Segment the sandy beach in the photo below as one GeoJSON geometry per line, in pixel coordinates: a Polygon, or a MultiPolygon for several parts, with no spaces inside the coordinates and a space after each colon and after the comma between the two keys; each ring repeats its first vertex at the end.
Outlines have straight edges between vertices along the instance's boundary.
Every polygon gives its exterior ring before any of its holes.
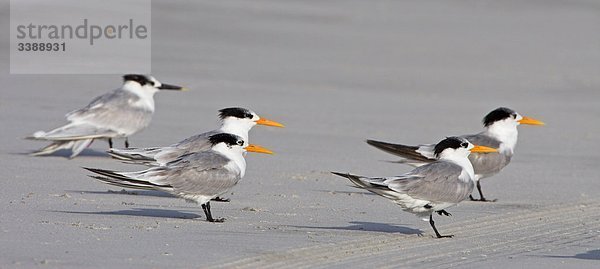
{"type": "MultiPolygon", "coordinates": [[[[129,138],[133,147],[167,145],[218,126],[217,109],[234,106],[248,107],[263,116],[286,124],[286,129],[255,127],[250,134],[251,142],[270,148],[276,155],[248,154],[246,176],[228,195],[230,203],[211,203],[214,216],[227,218],[225,223],[206,223],[201,207],[155,191],[125,190],[93,180],[81,166],[133,171],[143,167],[119,163],[106,155],[107,142],[96,141],[78,157],[69,161],[67,151],[41,158],[27,155],[46,144],[22,139],[38,130],[49,130],[65,123],[64,114],[87,104],[92,98],[121,85],[120,75],[9,75],[8,27],[0,27],[2,36],[0,60],[0,141],[0,268],[546,268],[598,268],[600,264],[600,145],[597,137],[600,130],[600,3],[593,1],[152,1],[152,74],[162,81],[187,86],[191,91],[156,93],[156,113],[148,129],[129,138]],[[511,164],[498,175],[481,181],[487,197],[499,199],[494,203],[464,202],[448,209],[452,217],[434,216],[439,230],[456,236],[450,239],[436,239],[429,225],[385,199],[352,187],[348,180],[329,174],[329,170],[376,176],[398,175],[410,171],[410,167],[389,162],[397,158],[366,145],[365,138],[410,144],[439,141],[446,136],[480,132],[482,116],[501,105],[546,122],[544,127],[519,126],[519,141],[511,164]]],[[[1,25],[8,25],[8,0],[0,2],[1,25]]]]}

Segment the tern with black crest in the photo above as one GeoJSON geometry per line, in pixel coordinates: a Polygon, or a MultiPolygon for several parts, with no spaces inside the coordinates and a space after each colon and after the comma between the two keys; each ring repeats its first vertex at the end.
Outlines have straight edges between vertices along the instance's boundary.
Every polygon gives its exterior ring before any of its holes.
{"type": "Polygon", "coordinates": [[[270,150],[256,145],[248,144],[239,136],[225,133],[210,135],[207,139],[211,145],[209,150],[183,155],[163,166],[152,167],[142,171],[134,172],[118,172],[107,170],[91,168],[84,168],[99,175],[90,176],[106,183],[122,187],[163,191],[196,203],[200,204],[209,222],[223,222],[224,218],[213,218],[210,205],[210,200],[228,191],[238,183],[245,175],[246,165],[243,153],[247,151],[254,152],[272,154],[270,150]]]}
{"type": "Polygon", "coordinates": [[[138,148],[122,149],[111,149],[108,151],[110,155],[125,162],[153,166],[161,166],[176,159],[180,156],[185,154],[207,150],[211,148],[211,144],[208,138],[212,135],[220,133],[227,133],[239,136],[248,144],[249,131],[256,125],[260,125],[278,127],[285,127],[282,124],[259,116],[255,112],[245,108],[235,107],[219,109],[219,117],[222,121],[222,125],[219,129],[192,136],[172,145],[163,147],[138,148]]]}
{"type": "MultiPolygon", "coordinates": [[[[483,194],[481,188],[480,180],[495,175],[510,163],[517,141],[518,135],[518,131],[517,127],[521,124],[532,125],[544,125],[544,123],[535,119],[523,116],[511,109],[503,107],[500,107],[487,114],[483,119],[484,131],[477,134],[460,136],[475,144],[499,149],[497,153],[487,154],[474,153],[469,155],[469,159],[474,167],[476,185],[480,198],[476,199],[470,194],[470,199],[474,201],[496,201],[486,199],[483,194]]],[[[372,140],[367,140],[368,144],[386,152],[405,158],[399,162],[415,166],[419,166],[436,161],[434,153],[435,144],[425,144],[414,146],[390,143],[372,140]]]]}
{"type": "Polygon", "coordinates": [[[129,147],[128,137],[140,131],[149,125],[155,109],[154,94],[160,90],[186,90],[186,88],[162,83],[151,76],[133,74],[123,75],[124,82],[121,88],[115,90],[93,99],[86,107],[71,112],[65,115],[69,123],[63,126],[47,132],[39,131],[27,139],[50,141],[51,144],[33,153],[34,156],[51,154],[62,149],[71,149],[70,159],[75,157],[91,144],[96,139],[107,139],[111,149],[113,138],[125,138],[125,147],[129,147]]]}
{"type": "Polygon", "coordinates": [[[347,178],[357,186],[389,199],[406,211],[414,214],[426,221],[428,220],[435,233],[437,238],[452,237],[452,235],[441,235],[436,228],[433,218],[433,213],[450,216],[445,209],[458,203],[468,198],[474,187],[474,170],[468,158],[470,152],[488,153],[497,151],[497,149],[481,146],[475,146],[465,139],[460,137],[448,137],[434,146],[433,155],[437,160],[416,168],[408,173],[399,176],[385,177],[368,177],[335,172],[333,174],[347,178]]]}

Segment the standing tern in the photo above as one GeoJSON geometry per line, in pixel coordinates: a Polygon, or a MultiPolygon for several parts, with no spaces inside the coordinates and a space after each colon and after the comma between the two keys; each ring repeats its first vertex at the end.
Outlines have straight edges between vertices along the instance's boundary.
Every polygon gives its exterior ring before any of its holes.
{"type": "Polygon", "coordinates": [[[248,109],[236,107],[232,107],[219,110],[219,117],[222,121],[222,125],[219,129],[192,136],[172,145],[164,147],[137,148],[125,149],[111,149],[107,152],[115,158],[128,163],[142,164],[150,166],[162,166],[178,158],[179,156],[190,153],[208,150],[212,147],[208,138],[212,135],[220,133],[227,133],[239,136],[248,144],[248,134],[251,128],[258,124],[267,126],[282,127],[285,126],[277,122],[260,117],[254,112],[248,109]]]}
{"type": "Polygon", "coordinates": [[[188,90],[182,87],[161,83],[152,76],[133,74],[123,75],[124,82],[121,88],[115,90],[95,98],[85,107],[65,114],[69,123],[63,126],[47,132],[39,131],[27,139],[52,141],[51,144],[33,153],[34,156],[51,154],[61,149],[72,149],[71,159],[76,156],[92,143],[94,139],[107,139],[112,149],[112,138],[125,138],[125,147],[129,147],[128,137],[140,131],[149,125],[155,109],[153,96],[159,90],[188,90]]]}
{"type": "MultiPolygon", "coordinates": [[[[514,153],[514,149],[516,145],[518,136],[518,131],[517,126],[521,124],[532,125],[544,125],[544,123],[535,119],[523,116],[508,108],[501,107],[492,111],[484,117],[483,121],[484,127],[484,131],[477,134],[467,135],[461,136],[475,144],[494,148],[498,148],[498,152],[491,154],[481,154],[475,153],[468,156],[474,168],[476,185],[481,199],[476,199],[471,195],[468,197],[473,201],[489,201],[493,202],[497,200],[487,200],[483,195],[481,188],[480,180],[495,175],[508,165],[514,153]]],[[[399,162],[415,166],[420,166],[435,161],[434,150],[435,144],[425,144],[414,146],[395,144],[372,140],[367,140],[367,143],[381,150],[405,158],[399,162]]]]}
{"type": "Polygon", "coordinates": [[[246,164],[243,154],[245,151],[272,154],[271,150],[255,145],[246,145],[242,137],[231,134],[222,133],[211,135],[208,139],[211,144],[211,150],[193,153],[180,156],[175,160],[163,166],[152,167],[142,171],[132,172],[119,172],[90,168],[84,168],[101,176],[90,176],[106,183],[118,186],[131,188],[156,190],[163,191],[196,203],[200,204],[209,222],[224,222],[223,218],[213,218],[210,206],[210,200],[217,196],[226,192],[236,185],[245,174],[246,164]]]}
{"type": "MultiPolygon", "coordinates": [[[[222,121],[222,125],[219,129],[192,136],[172,145],[165,147],[136,148],[128,149],[111,149],[107,152],[114,158],[119,159],[127,163],[140,164],[151,166],[162,166],[178,158],[179,156],[190,153],[208,150],[211,148],[211,144],[207,139],[212,135],[219,133],[229,133],[242,137],[246,143],[249,143],[248,134],[250,130],[256,125],[261,125],[279,127],[285,127],[282,124],[259,116],[255,112],[245,108],[235,107],[219,109],[219,117],[222,121]]],[[[230,202],[228,198],[216,197],[212,200],[222,202],[230,202]]]]}
{"type": "Polygon", "coordinates": [[[433,155],[438,160],[419,167],[403,175],[390,177],[367,177],[335,172],[331,173],[347,178],[359,187],[389,199],[398,205],[404,210],[414,214],[426,221],[428,220],[438,238],[451,237],[454,235],[441,235],[435,226],[432,214],[436,213],[448,216],[452,215],[444,210],[466,199],[474,188],[474,170],[468,158],[470,152],[497,152],[497,149],[481,146],[475,146],[465,139],[460,137],[448,137],[434,146],[433,155]]]}

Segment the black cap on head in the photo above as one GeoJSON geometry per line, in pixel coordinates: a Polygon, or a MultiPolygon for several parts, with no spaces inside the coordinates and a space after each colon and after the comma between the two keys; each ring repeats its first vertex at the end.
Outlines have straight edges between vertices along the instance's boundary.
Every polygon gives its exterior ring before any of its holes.
{"type": "Polygon", "coordinates": [[[219,110],[219,116],[222,120],[228,117],[234,117],[242,119],[243,118],[249,118],[249,119],[253,118],[253,115],[250,110],[243,108],[235,107],[231,107],[233,108],[226,108],[219,110]]]}
{"type": "Polygon", "coordinates": [[[484,117],[483,122],[484,126],[486,127],[494,123],[495,122],[503,120],[510,117],[516,118],[517,113],[513,110],[505,107],[501,107],[494,110],[489,113],[484,117]]]}
{"type": "Polygon", "coordinates": [[[139,83],[139,84],[143,86],[148,84],[154,86],[154,82],[144,75],[138,74],[127,74],[123,76],[124,81],[135,81],[139,83]]]}
{"type": "Polygon", "coordinates": [[[434,155],[439,158],[439,154],[445,150],[445,149],[450,148],[457,149],[461,147],[466,148],[468,147],[468,142],[466,139],[458,137],[448,137],[436,144],[434,148],[434,155]]]}
{"type": "Polygon", "coordinates": [[[242,138],[236,135],[227,133],[218,133],[220,134],[210,135],[209,140],[213,146],[219,143],[226,143],[228,146],[237,145],[243,146],[244,142],[242,138]]]}

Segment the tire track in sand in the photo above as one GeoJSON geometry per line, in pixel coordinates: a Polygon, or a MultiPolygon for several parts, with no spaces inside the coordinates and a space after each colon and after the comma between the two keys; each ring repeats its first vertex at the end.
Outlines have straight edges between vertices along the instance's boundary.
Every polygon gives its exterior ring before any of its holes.
{"type": "Polygon", "coordinates": [[[370,267],[380,267],[417,266],[421,264],[428,267],[452,266],[474,262],[494,257],[505,256],[530,251],[548,244],[555,246],[572,242],[574,236],[585,237],[580,239],[598,238],[600,219],[600,200],[591,202],[542,207],[534,209],[525,209],[473,219],[443,226],[444,231],[449,232],[454,231],[455,239],[432,239],[427,236],[420,237],[412,235],[365,235],[358,239],[267,253],[251,257],[236,259],[217,264],[208,268],[311,268],[345,264],[354,265],[364,264],[370,267]]]}

